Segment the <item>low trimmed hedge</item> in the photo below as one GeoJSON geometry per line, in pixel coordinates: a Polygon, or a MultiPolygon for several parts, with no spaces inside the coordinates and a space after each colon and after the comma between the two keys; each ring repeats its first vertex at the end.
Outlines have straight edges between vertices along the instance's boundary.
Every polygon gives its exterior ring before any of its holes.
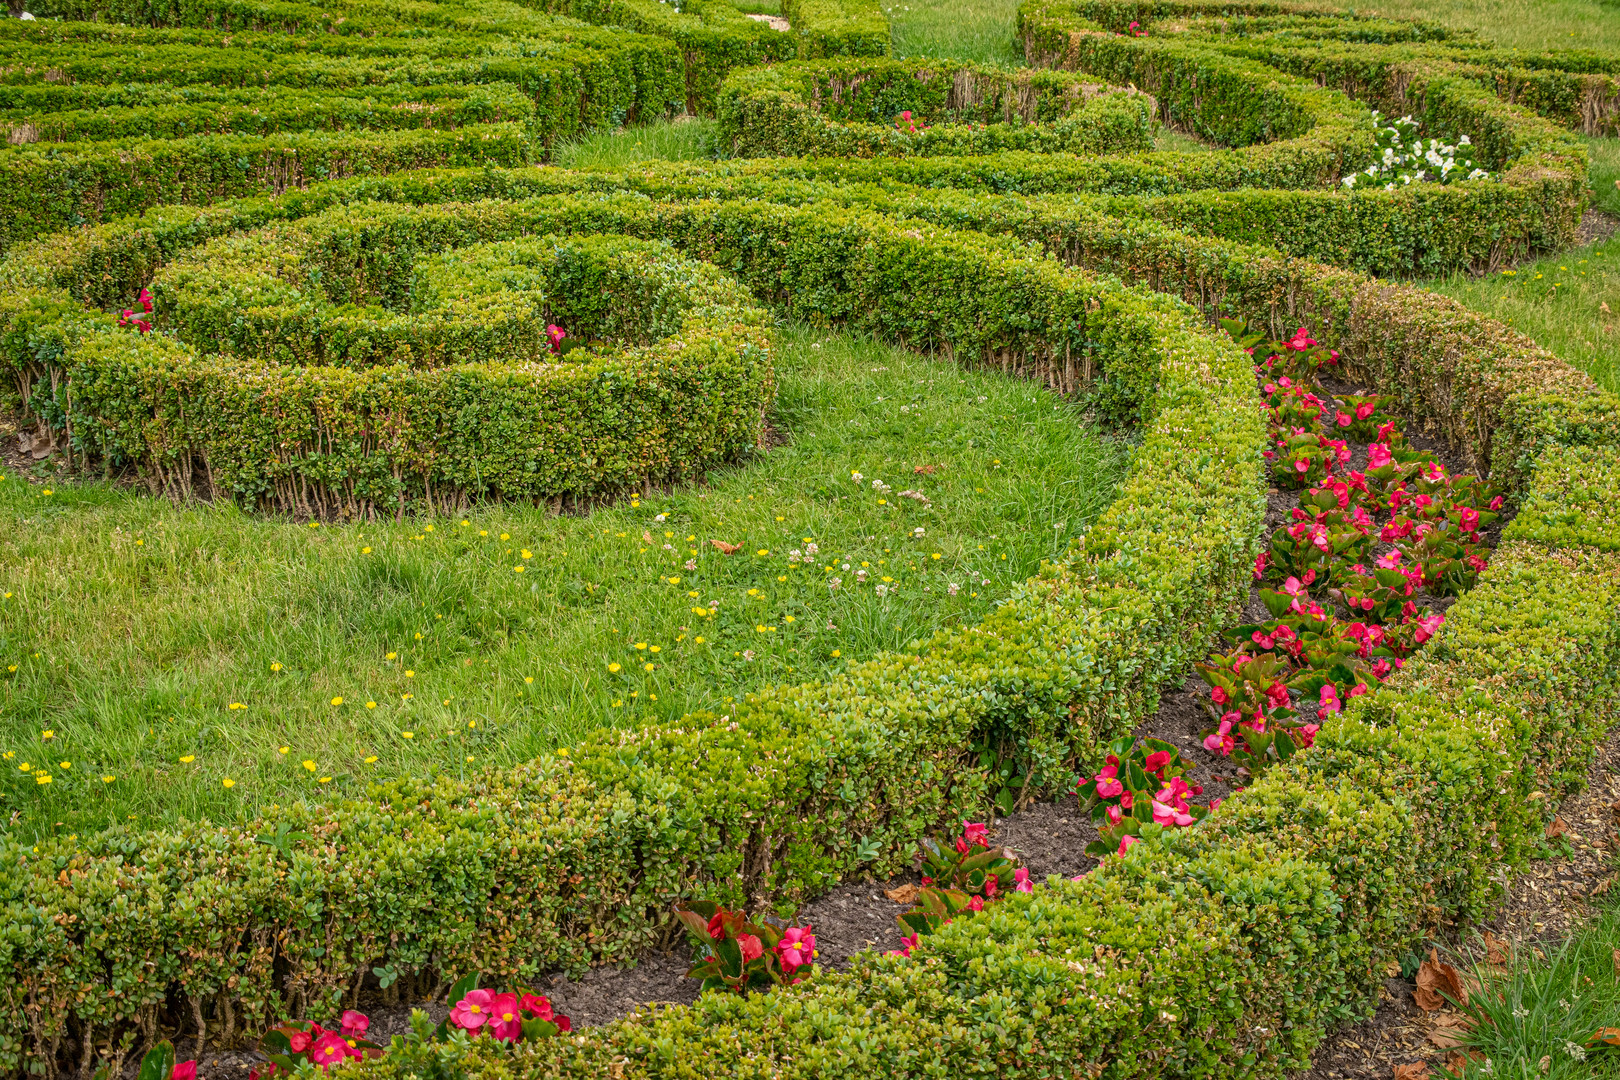
{"type": "Polygon", "coordinates": [[[738,156],[784,156],[963,155],[1018,150],[1040,153],[1085,154],[1143,151],[1152,148],[1151,112],[1145,97],[1091,84],[1071,75],[1047,72],[1013,74],[962,62],[881,60],[782,64],[746,70],[730,77],[721,90],[718,107],[720,143],[738,156]],[[911,113],[912,123],[902,127],[901,112],[911,113]]]}
{"type": "MultiPolygon", "coordinates": [[[[353,804],[278,812],[275,822],[149,834],[116,830],[87,842],[3,850],[0,895],[10,898],[0,964],[14,996],[0,999],[0,1045],[44,1055],[65,1036],[138,1029],[175,993],[237,1032],[289,1013],[323,1015],[342,1003],[368,965],[388,964],[431,978],[463,969],[523,975],[629,957],[671,933],[669,903],[698,894],[790,906],[857,869],[860,842],[878,845],[877,870],[894,870],[910,843],[936,823],[983,803],[984,776],[955,768],[960,748],[975,730],[1010,740],[1049,771],[1137,723],[1243,596],[1264,505],[1258,449],[1264,434],[1244,353],[1199,331],[1184,305],[1067,270],[1008,241],[896,226],[877,218],[735,204],[658,207],[642,201],[564,198],[507,205],[527,226],[540,211],[604,224],[640,222],[761,284],[791,310],[843,318],[889,337],[953,347],[966,363],[985,360],[1065,385],[1087,356],[1050,351],[1078,328],[1101,345],[1095,358],[1141,394],[1148,418],[1130,478],[1071,559],[1021,588],[984,623],[857,666],[830,683],[775,688],[750,697],[725,717],[695,716],[674,727],[601,732],[567,753],[465,784],[398,781],[353,804]],[[311,836],[282,859],[250,838],[281,821],[311,836]],[[27,915],[72,908],[72,922],[27,915]]],[[[412,235],[480,220],[458,205],[423,211],[392,208],[412,235]]],[[[130,349],[179,348],[111,330],[67,343],[69,354],[116,339],[130,349]]],[[[385,207],[356,208],[351,220],[386,233],[385,207]]]]}
{"type": "MultiPolygon", "coordinates": [[[[1613,721],[1620,632],[1610,614],[1620,598],[1620,559],[1591,549],[1508,542],[1476,587],[1449,610],[1446,629],[1400,676],[1323,727],[1314,750],[1272,770],[1195,829],[1173,832],[1072,882],[1058,879],[942,928],[908,959],[862,955],[849,972],[747,998],[711,993],[689,1007],[651,1007],[601,1028],[508,1052],[489,1040],[408,1050],[355,1067],[362,1079],[455,1074],[523,1080],[597,1074],[628,1078],[950,1075],[1010,1077],[1280,1077],[1305,1066],[1328,1025],[1367,1015],[1389,963],[1407,951],[1425,928],[1479,914],[1500,890],[1500,869],[1528,857],[1550,802],[1581,777],[1594,748],[1613,721]]],[[[1552,496],[1536,487],[1528,502],[1552,496]]],[[[1581,506],[1598,512],[1606,497],[1581,506]]]]}

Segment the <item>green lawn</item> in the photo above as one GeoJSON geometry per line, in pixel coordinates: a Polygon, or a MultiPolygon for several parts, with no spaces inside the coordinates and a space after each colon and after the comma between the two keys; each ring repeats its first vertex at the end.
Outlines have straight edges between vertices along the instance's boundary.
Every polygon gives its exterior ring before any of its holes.
{"type": "Polygon", "coordinates": [[[461,518],[330,528],[247,516],[228,508],[183,507],[103,484],[0,481],[0,812],[23,837],[57,828],[82,831],[115,819],[232,818],[272,801],[360,788],[366,776],[474,769],[528,759],[597,726],[676,718],[776,680],[803,680],[983,613],[1106,505],[1126,462],[1122,445],[1099,440],[1072,407],[1038,386],[847,337],[786,332],[778,360],[779,397],[770,422],[786,444],[669,495],[630,501],[580,519],[498,504],[461,518]],[[728,557],[710,542],[742,545],[728,557]]]}

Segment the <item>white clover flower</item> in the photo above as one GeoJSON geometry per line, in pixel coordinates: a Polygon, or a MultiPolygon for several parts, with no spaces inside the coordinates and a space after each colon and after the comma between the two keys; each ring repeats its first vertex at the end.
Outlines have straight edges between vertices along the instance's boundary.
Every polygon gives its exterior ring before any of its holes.
{"type": "Polygon", "coordinates": [[[923,527],[919,526],[914,529],[911,534],[913,538],[921,538],[925,536],[925,531],[923,527]]]}

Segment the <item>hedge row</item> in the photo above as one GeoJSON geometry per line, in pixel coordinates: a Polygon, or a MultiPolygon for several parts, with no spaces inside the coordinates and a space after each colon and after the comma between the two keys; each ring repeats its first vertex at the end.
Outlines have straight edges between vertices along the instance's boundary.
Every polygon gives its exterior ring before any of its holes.
{"type": "MultiPolygon", "coordinates": [[[[1063,268],[1008,241],[897,225],[869,215],[728,204],[660,206],[639,198],[559,199],[426,209],[359,205],[331,219],[329,253],[378,251],[381,238],[464,228],[468,243],[487,243],[489,213],[529,228],[544,214],[596,231],[639,223],[730,268],[797,315],[818,311],[887,336],[1072,385],[1090,361],[1138,396],[1148,416],[1132,474],[1071,559],[1021,588],[981,626],[946,631],[906,652],[855,665],[830,683],[771,688],[722,716],[694,716],[673,727],[601,732],[568,752],[465,784],[397,781],[363,801],[326,808],[290,808],[245,827],[200,826],[153,834],[117,830],[83,842],[0,847],[0,1043],[10,1068],[24,1055],[47,1060],[63,1042],[147,1030],[166,1001],[179,1000],[220,1039],[287,1015],[327,1015],[358,988],[357,974],[383,964],[433,979],[473,969],[516,976],[627,958],[671,934],[669,904],[692,895],[793,905],[857,869],[862,841],[881,850],[876,869],[891,871],[926,829],[985,800],[984,777],[956,766],[970,732],[1005,740],[1048,771],[1136,724],[1243,595],[1265,502],[1257,449],[1264,434],[1245,354],[1201,332],[1189,307],[1063,268]],[[283,824],[306,835],[283,856],[252,838],[283,824]]],[[[85,346],[118,339],[130,350],[179,348],[109,330],[68,341],[62,361],[75,381],[105,370],[85,346]]]]}
{"type": "MultiPolygon", "coordinates": [[[[1391,192],[1307,192],[1152,200],[1142,209],[1177,227],[1246,242],[1264,241],[1290,254],[1337,262],[1378,273],[1437,273],[1449,266],[1423,254],[1429,237],[1461,235],[1477,266],[1491,266],[1525,251],[1557,248],[1573,242],[1586,201],[1586,151],[1575,135],[1525,109],[1503,101],[1471,80],[1415,61],[1369,68],[1341,82],[1388,113],[1412,115],[1437,136],[1470,136],[1487,168],[1501,171],[1500,181],[1474,181],[1391,192]],[[1335,255],[1392,225],[1401,231],[1414,256],[1406,265],[1382,265],[1335,255]],[[1419,201],[1406,223],[1378,221],[1378,211],[1396,202],[1419,201]],[[1338,228],[1301,228],[1325,215],[1345,222],[1338,228]]],[[[1131,83],[1156,96],[1164,119],[1222,144],[1273,137],[1267,112],[1243,101],[1243,84],[1269,73],[1273,79],[1290,79],[1276,68],[1224,53],[1197,35],[1137,38],[1122,33],[1132,20],[1214,10],[1214,5],[1194,3],[1133,4],[1104,0],[1025,0],[1019,11],[1019,29],[1030,63],[1086,71],[1115,83],[1131,83]]],[[[1358,168],[1369,156],[1346,154],[1336,164],[1342,174],[1358,168]]],[[[1285,50],[1266,54],[1268,61],[1296,54],[1285,50]]],[[[1321,75],[1320,71],[1301,64],[1300,74],[1321,75]]],[[[1254,5],[1262,15],[1271,5],[1254,5]]]]}
{"type": "MultiPolygon", "coordinates": [[[[1620,598],[1620,558],[1582,546],[1552,548],[1521,540],[1505,542],[1479,584],[1448,611],[1446,630],[1397,677],[1323,727],[1313,750],[1271,770],[1195,829],[1172,832],[1072,882],[1056,879],[944,928],[906,959],[863,954],[846,973],[748,998],[710,993],[690,1007],[650,1007],[601,1029],[535,1044],[515,1055],[488,1041],[414,1049],[355,1066],[360,1078],[476,1075],[496,1080],[608,1075],[621,1078],[966,1076],[971,1077],[1280,1077],[1305,1066],[1327,1027],[1368,1013],[1389,963],[1404,954],[1425,929],[1480,914],[1500,889],[1500,873],[1533,851],[1548,804],[1583,775],[1596,743],[1614,721],[1620,634],[1610,612],[1620,598]]],[[[1527,497],[1532,506],[1549,499],[1584,514],[1604,514],[1611,492],[1588,499],[1552,475],[1563,467],[1548,460],[1527,497]]],[[[1587,466],[1620,464],[1613,450],[1587,466]]]]}
{"type": "Polygon", "coordinates": [[[785,34],[746,16],[725,0],[682,0],[681,4],[652,0],[535,0],[522,6],[479,2],[446,6],[429,3],[403,2],[382,7],[362,1],[315,5],[277,0],[39,0],[37,15],[69,20],[153,27],[202,27],[232,31],[353,36],[402,33],[414,26],[442,26],[460,21],[462,29],[471,29],[466,20],[454,18],[458,8],[504,12],[500,33],[519,33],[516,12],[542,11],[592,24],[621,28],[674,43],[683,62],[683,99],[689,112],[712,112],[720,84],[731,69],[786,60],[844,56],[880,56],[889,53],[889,30],[878,4],[870,0],[819,0],[783,6],[792,28],[785,34]]]}
{"type": "Polygon", "coordinates": [[[721,90],[718,107],[720,145],[743,157],[820,155],[846,158],[879,155],[977,155],[1011,150],[1068,154],[1125,153],[1152,148],[1151,112],[1146,99],[1133,93],[1113,91],[1071,75],[1049,72],[1008,72],[962,62],[877,59],[783,64],[735,73],[721,90]]]}
{"type": "MultiPolygon", "coordinates": [[[[244,200],[210,209],[174,206],[135,220],[37,242],[0,265],[0,280],[8,283],[18,326],[30,305],[86,303],[96,307],[117,306],[150,280],[154,269],[208,238],[366,198],[426,204],[472,199],[511,199],[600,188],[629,188],[663,201],[702,198],[777,200],[786,205],[835,205],[1036,242],[1059,258],[1172,293],[1210,313],[1253,317],[1281,333],[1301,324],[1348,355],[1357,377],[1396,393],[1404,412],[1431,426],[1460,450],[1470,468],[1488,469],[1516,488],[1545,444],[1609,443],[1620,437],[1620,409],[1612,395],[1598,394],[1587,376],[1568,367],[1522,335],[1438,295],[1281,255],[1263,248],[1178,233],[1153,221],[1118,217],[1093,201],[935,191],[924,201],[901,189],[786,181],[775,175],[665,168],[619,177],[589,177],[552,170],[434,172],[325,184],[270,200],[244,200]]],[[[33,355],[44,346],[0,325],[0,364],[41,377],[33,355]]],[[[625,218],[614,218],[612,228],[629,228],[625,218]]]]}
{"type": "Polygon", "coordinates": [[[508,83],[469,86],[383,87],[354,95],[267,87],[231,90],[155,88],[149,84],[102,86],[83,84],[40,86],[46,94],[33,94],[34,107],[0,111],[0,129],[11,145],[143,139],[173,139],[204,135],[266,136],[317,131],[356,130],[370,132],[432,128],[453,129],[491,123],[533,125],[536,111],[532,100],[508,83]],[[49,98],[55,108],[39,108],[49,98]]]}

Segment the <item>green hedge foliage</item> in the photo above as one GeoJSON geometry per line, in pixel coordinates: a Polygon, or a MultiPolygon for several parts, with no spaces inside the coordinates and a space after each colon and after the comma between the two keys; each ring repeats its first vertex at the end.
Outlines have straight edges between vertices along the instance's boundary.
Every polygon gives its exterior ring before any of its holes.
{"type": "Polygon", "coordinates": [[[999,1077],[1279,1077],[1303,1066],[1328,1025],[1368,1013],[1388,964],[1409,949],[1420,930],[1480,913],[1500,889],[1500,869],[1528,856],[1550,802],[1578,778],[1614,716],[1615,665],[1620,638],[1609,612],[1620,597],[1620,561],[1590,548],[1506,543],[1479,585],[1449,610],[1446,630],[1397,680],[1322,729],[1315,750],[1273,770],[1198,827],[1137,848],[1076,881],[1056,880],[944,928],[909,960],[864,955],[844,974],[747,998],[710,994],[690,1007],[650,1008],[602,1028],[513,1056],[487,1043],[407,1052],[358,1067],[364,1077],[471,1075],[528,1079],[600,1074],[628,1077],[878,1077],[932,1072],[999,1077]]]}
{"type": "MultiPolygon", "coordinates": [[[[493,230],[584,220],[650,229],[682,246],[697,245],[801,314],[814,312],[1063,384],[1094,362],[1142,399],[1146,421],[1132,476],[1072,557],[1016,593],[984,626],[948,631],[908,652],[857,665],[831,684],[772,688],[721,717],[693,716],[677,728],[601,733],[563,755],[465,786],[400,783],[359,804],[295,811],[246,830],[202,826],[158,836],[114,832],[85,845],[7,851],[3,864],[15,912],[76,907],[76,922],[10,920],[4,1043],[34,1054],[86,1024],[125,1031],[172,993],[229,1014],[243,1030],[289,1011],[323,1013],[340,1004],[366,963],[521,974],[627,957],[669,934],[669,903],[694,894],[790,905],[856,869],[859,841],[878,844],[880,869],[892,868],[922,830],[985,799],[983,775],[956,769],[960,745],[976,730],[1013,740],[1049,771],[1137,722],[1242,596],[1264,506],[1257,448],[1264,434],[1244,353],[1201,332],[1185,305],[1068,270],[1009,241],[904,227],[873,217],[741,204],[670,205],[568,197],[424,209],[364,205],[303,227],[336,237],[319,258],[387,251],[381,236],[418,237],[463,228],[481,245],[493,230]],[[283,822],[311,837],[284,860],[250,838],[283,822]],[[92,934],[135,896],[145,913],[112,935],[92,934]],[[138,992],[109,994],[137,977],[138,992]]],[[[171,339],[104,331],[67,344],[66,361],[93,380],[106,341],[133,351],[185,349],[171,339]]]]}
{"type": "Polygon", "coordinates": [[[1112,91],[1059,72],[1008,72],[953,61],[903,61],[886,59],[773,65],[736,73],[722,88],[718,108],[720,141],[734,154],[744,157],[784,156],[963,155],[1019,150],[1045,154],[1076,154],[1144,151],[1151,147],[1151,113],[1144,97],[1112,91]]]}
{"type": "Polygon", "coordinates": [[[586,496],[692,474],[755,440],[771,382],[769,316],[847,327],[1086,394],[1101,417],[1138,424],[1131,476],[1090,532],[977,626],[951,629],[819,683],[762,689],[727,712],[637,731],[603,731],[556,755],[468,781],[401,779],[348,803],[277,809],[265,820],[0,847],[0,1069],[54,1069],[69,1047],[135,1044],[177,1014],[228,1045],[285,1016],[332,1016],[378,967],[424,993],[469,970],[513,979],[625,960],[674,937],[670,904],[692,897],[786,909],[856,873],[895,871],[920,835],[987,804],[987,778],[961,757],[976,738],[1009,745],[1041,783],[1057,783],[1147,716],[1244,599],[1266,504],[1250,360],[1206,323],[1228,313],[1311,331],[1475,465],[1526,494],[1494,564],[1400,677],[1322,729],[1316,744],[1192,829],[944,929],[913,962],[871,957],[813,987],[647,1012],[517,1059],[453,1047],[362,1066],[376,1076],[1279,1076],[1302,1065],[1326,1026],[1364,1014],[1386,966],[1423,931],[1480,913],[1612,718],[1620,572],[1606,526],[1616,402],[1523,337],[1433,295],[1363,276],[1476,266],[1567,239],[1581,206],[1586,160],[1569,127],[1616,67],[1605,58],[1555,54],[1502,61],[1425,24],[1336,19],[1294,6],[1026,2],[1019,32],[1042,71],[1012,75],[891,61],[876,7],[832,0],[785,4],[792,32],[771,31],[716,0],[547,0],[542,13],[496,0],[314,6],[276,0],[46,0],[71,23],[0,23],[14,65],[0,76],[0,122],[40,140],[0,152],[13,212],[0,269],[0,365],[10,406],[66,433],[76,466],[132,467],[155,488],[322,516],[450,509],[472,498],[586,496]],[[560,137],[666,111],[680,101],[717,112],[746,148],[794,155],[587,175],[527,166],[560,137]],[[1370,110],[1360,97],[1475,139],[1501,181],[1349,194],[1334,188],[1371,153],[1370,110]],[[1230,147],[1206,154],[1108,154],[1140,145],[1148,103],[1161,118],[1230,147]],[[535,332],[556,319],[611,343],[549,363],[535,332]],[[111,314],[151,286],[157,332],[118,328],[111,314]],[[988,124],[890,134],[899,110],[988,124]],[[402,147],[452,148],[462,139],[513,149],[412,161],[402,147]],[[1118,34],[1129,20],[1161,21],[1145,39],[1118,34]],[[1089,98],[1088,81],[1146,91],[1089,98]]]}

